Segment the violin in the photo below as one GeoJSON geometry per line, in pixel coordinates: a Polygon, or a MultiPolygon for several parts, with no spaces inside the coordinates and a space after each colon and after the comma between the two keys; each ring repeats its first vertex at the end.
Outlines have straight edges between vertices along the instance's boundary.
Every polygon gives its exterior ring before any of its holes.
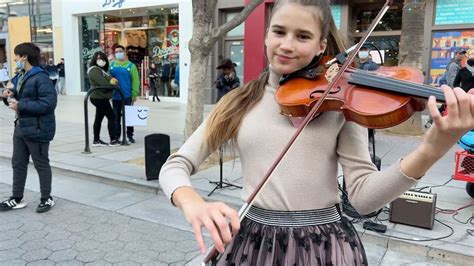
{"type": "MultiPolygon", "coordinates": [[[[352,67],[347,68],[340,78],[332,88],[315,115],[328,111],[339,111],[343,113],[346,120],[352,121],[365,127],[378,129],[391,127],[406,121],[414,112],[421,111],[425,108],[425,99],[432,95],[439,101],[444,101],[444,95],[441,90],[430,86],[421,84],[424,79],[422,72],[415,68],[409,67],[381,67],[375,71],[368,71],[356,69],[352,67]]],[[[301,74],[297,77],[284,80],[274,96],[280,107],[281,114],[291,117],[306,117],[316,102],[320,101],[320,96],[324,93],[331,79],[328,75],[332,68],[327,68],[325,72],[315,75],[309,75],[301,74]]]]}

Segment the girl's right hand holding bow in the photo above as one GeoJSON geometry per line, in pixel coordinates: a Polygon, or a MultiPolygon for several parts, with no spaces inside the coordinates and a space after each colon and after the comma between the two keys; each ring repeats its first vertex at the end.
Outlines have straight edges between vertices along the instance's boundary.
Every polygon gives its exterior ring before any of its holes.
{"type": "Polygon", "coordinates": [[[206,245],[205,245],[202,233],[202,227],[206,228],[215,244],[215,248],[220,252],[224,252],[225,244],[229,243],[240,228],[240,221],[238,216],[238,212],[224,203],[220,202],[207,202],[193,189],[189,187],[182,187],[177,189],[173,194],[173,201],[175,205],[181,209],[187,221],[191,224],[201,253],[204,254],[206,251],[206,245]]]}

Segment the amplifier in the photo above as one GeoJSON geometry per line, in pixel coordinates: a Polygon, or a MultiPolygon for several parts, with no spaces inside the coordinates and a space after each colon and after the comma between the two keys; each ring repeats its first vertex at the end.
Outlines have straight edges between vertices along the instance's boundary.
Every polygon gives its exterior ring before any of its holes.
{"type": "Polygon", "coordinates": [[[433,228],[436,204],[436,194],[413,191],[409,190],[390,203],[390,222],[398,223],[431,229],[433,228]]]}

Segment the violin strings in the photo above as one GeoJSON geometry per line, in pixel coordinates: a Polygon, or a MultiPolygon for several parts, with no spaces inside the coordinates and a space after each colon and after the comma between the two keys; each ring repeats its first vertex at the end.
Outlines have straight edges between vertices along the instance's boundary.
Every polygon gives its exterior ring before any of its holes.
{"type": "Polygon", "coordinates": [[[441,90],[436,89],[430,86],[422,85],[409,82],[400,81],[398,80],[385,77],[377,76],[372,74],[362,73],[362,71],[358,71],[353,73],[350,78],[349,82],[358,85],[362,85],[374,87],[383,89],[395,92],[399,92],[411,95],[416,96],[427,98],[431,95],[434,95],[438,100],[445,101],[444,96],[441,90]]]}
{"type": "Polygon", "coordinates": [[[405,82],[389,78],[377,76],[370,74],[369,75],[361,73],[357,73],[360,75],[355,75],[358,79],[355,81],[362,83],[360,84],[364,86],[365,80],[370,81],[366,85],[370,84],[377,87],[381,87],[381,88],[396,92],[401,92],[412,95],[417,96],[428,98],[428,96],[433,95],[438,99],[444,101],[444,95],[441,90],[438,90],[432,87],[418,84],[405,82]],[[399,86],[398,90],[393,88],[387,88],[386,85],[399,86]]]}
{"type": "Polygon", "coordinates": [[[395,80],[383,77],[375,76],[370,74],[362,76],[354,75],[358,78],[354,80],[355,83],[359,83],[362,85],[373,86],[392,91],[397,92],[401,92],[403,93],[427,98],[430,95],[434,94],[438,98],[441,96],[440,91],[433,90],[433,88],[426,86],[415,84],[408,84],[395,80]],[[399,88],[386,87],[391,85],[399,88]]]}

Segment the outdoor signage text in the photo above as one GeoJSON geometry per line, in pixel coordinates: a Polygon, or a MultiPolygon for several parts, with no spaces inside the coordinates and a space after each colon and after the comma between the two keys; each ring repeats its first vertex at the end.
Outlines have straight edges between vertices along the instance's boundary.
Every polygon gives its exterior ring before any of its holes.
{"type": "Polygon", "coordinates": [[[106,7],[112,5],[112,7],[116,7],[121,8],[123,4],[126,1],[124,0],[105,0],[103,5],[102,6],[102,7],[106,7]]]}

